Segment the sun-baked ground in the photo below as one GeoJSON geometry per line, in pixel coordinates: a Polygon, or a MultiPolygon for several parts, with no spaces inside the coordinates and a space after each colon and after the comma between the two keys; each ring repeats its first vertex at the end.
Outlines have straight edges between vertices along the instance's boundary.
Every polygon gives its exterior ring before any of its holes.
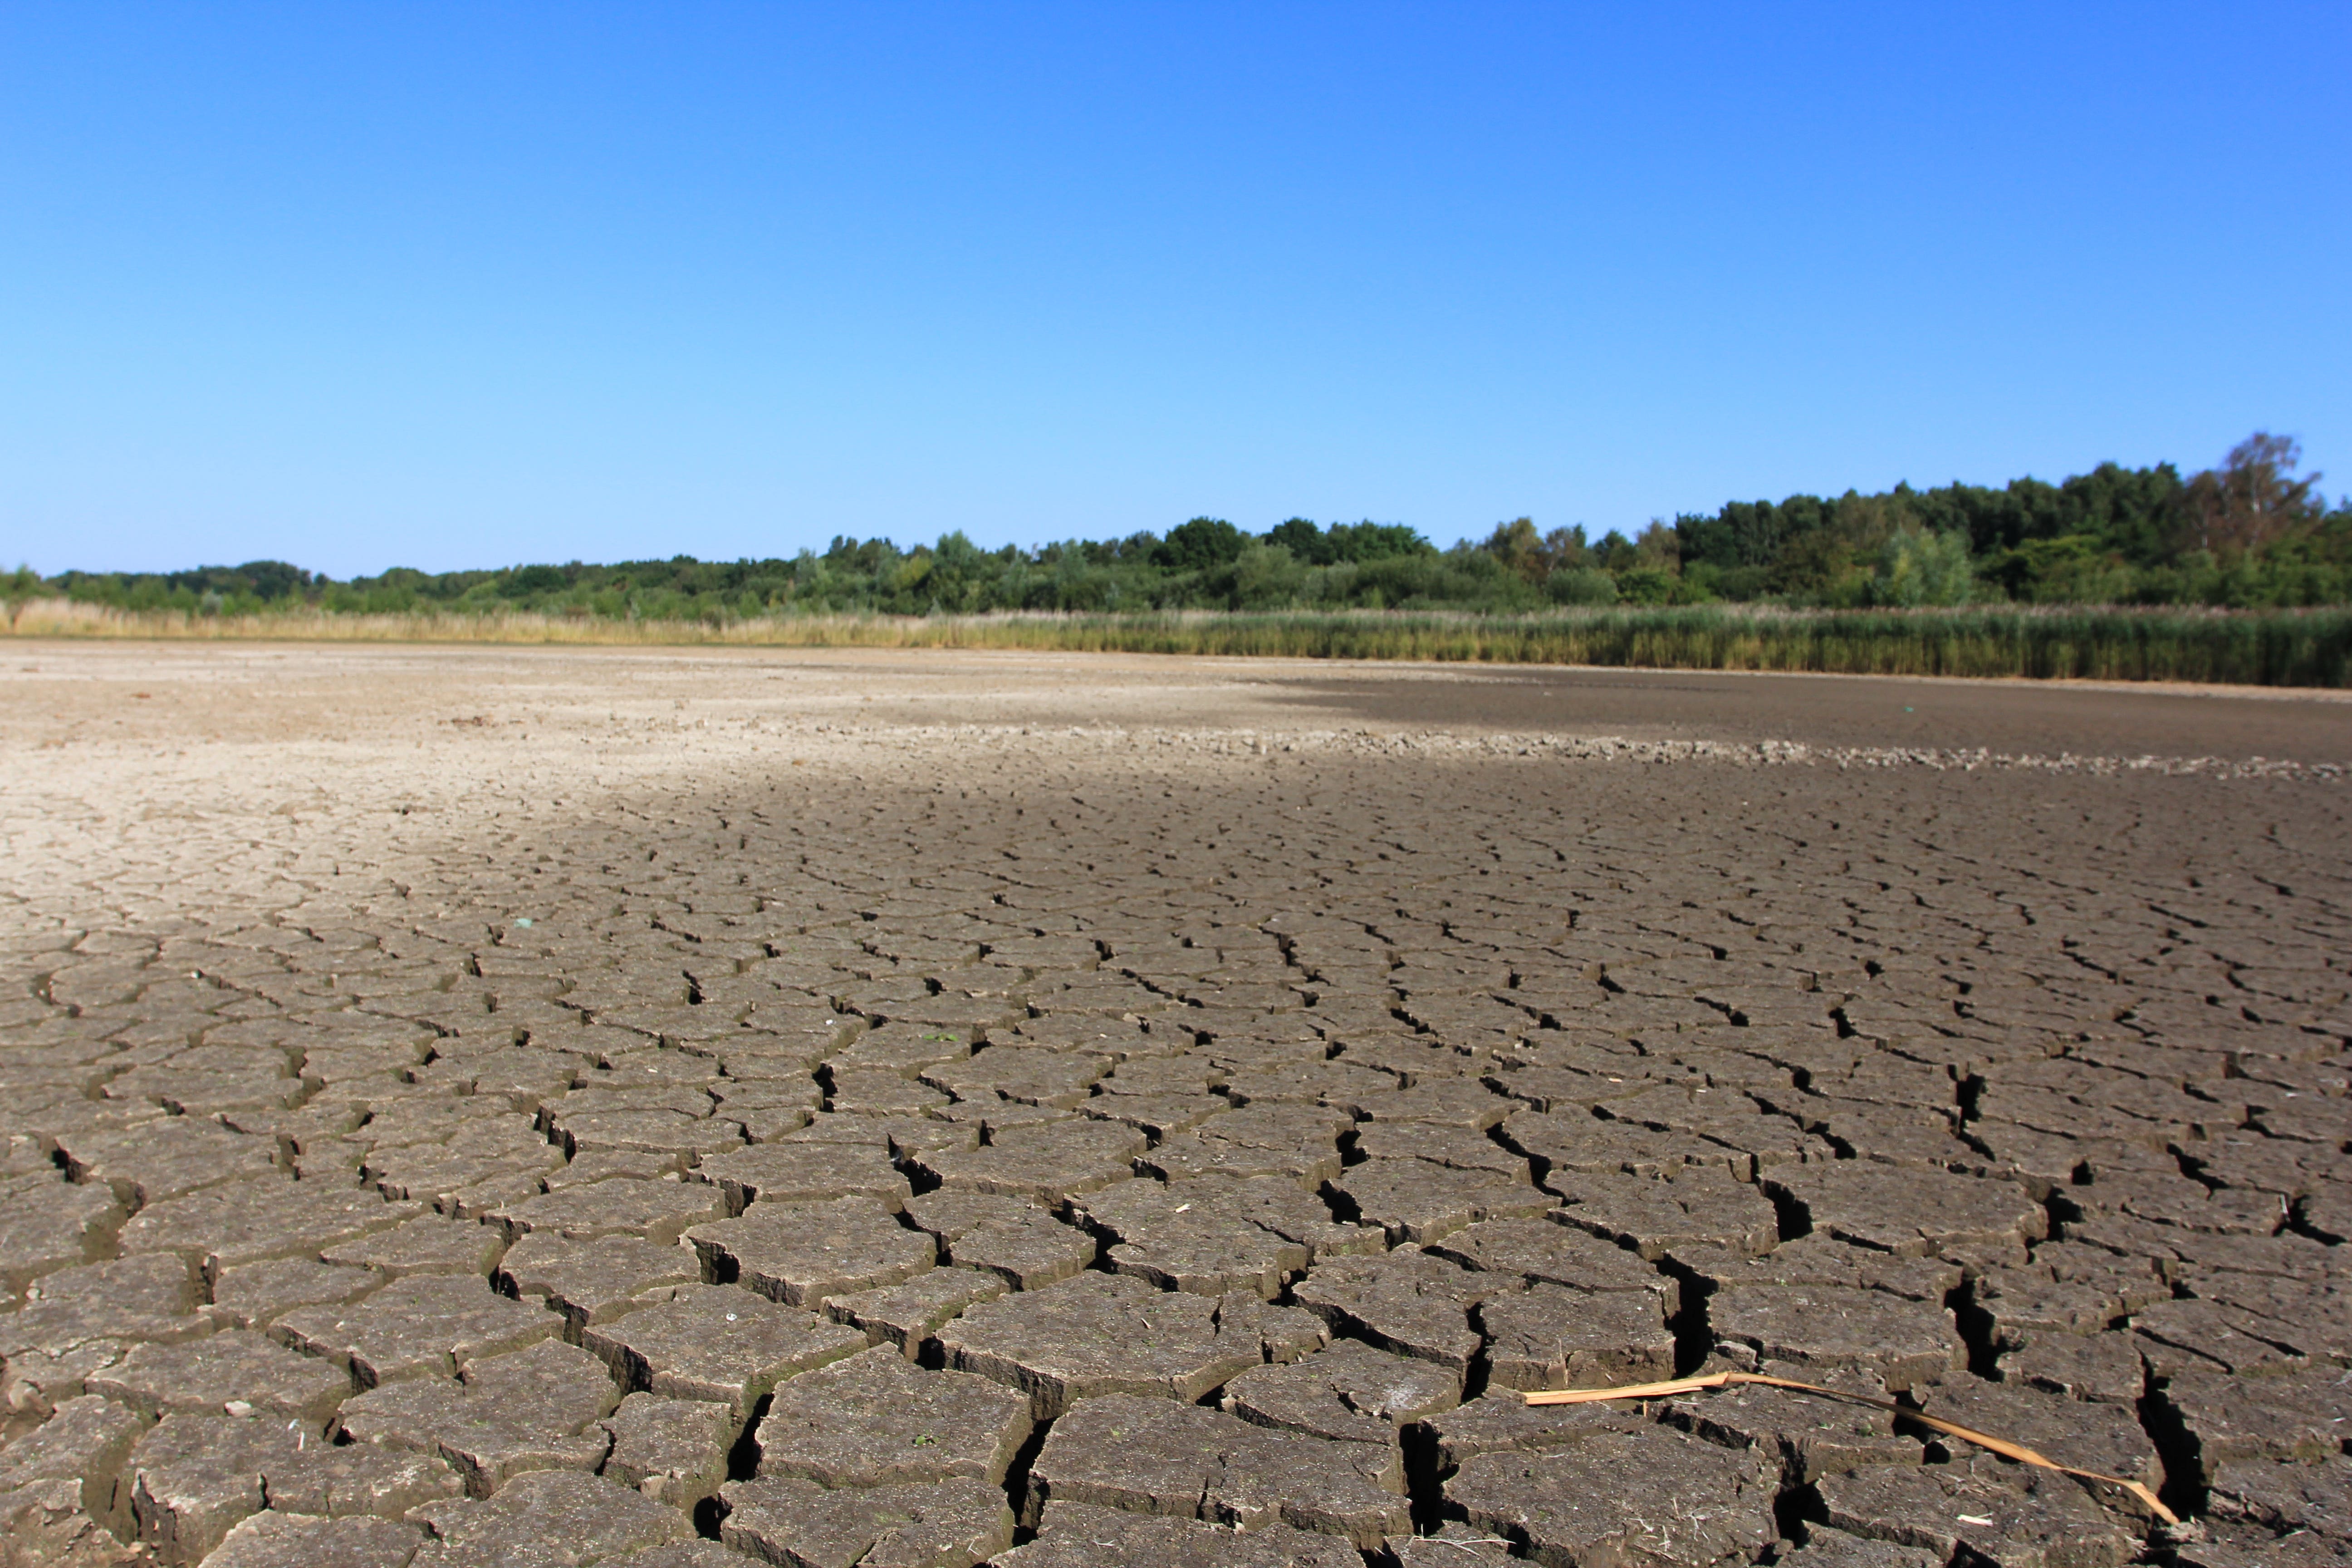
{"type": "Polygon", "coordinates": [[[2347,1045],[2352,706],[2332,696],[990,654],[12,645],[0,675],[0,1523],[20,1557],[229,1564],[626,1563],[2293,1563],[2352,1554],[2347,1045]],[[2202,1525],[2166,1535],[2117,1490],[2018,1467],[1874,1408],[1737,1388],[1641,1405],[1528,1408],[1518,1392],[1757,1369],[1887,1398],[2154,1488],[2202,1525]]]}

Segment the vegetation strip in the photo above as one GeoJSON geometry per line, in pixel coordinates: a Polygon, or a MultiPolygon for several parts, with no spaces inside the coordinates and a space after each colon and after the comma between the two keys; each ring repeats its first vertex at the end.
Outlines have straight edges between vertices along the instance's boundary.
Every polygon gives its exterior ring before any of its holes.
{"type": "Polygon", "coordinates": [[[434,573],[398,567],[339,582],[278,560],[171,571],[0,574],[0,595],[11,608],[47,595],[118,609],[231,616],[274,607],[370,615],[536,613],[616,621],[731,621],[781,615],[958,616],[1003,612],[1449,610],[1512,615],[1549,608],[1737,603],[1838,609],[1999,604],[2280,607],[2352,604],[2352,501],[2327,505],[2293,439],[2257,433],[2212,469],[2184,479],[2170,463],[2130,470],[2110,462],[2056,485],[2022,478],[2000,489],[1969,485],[1739,502],[1590,541],[1582,524],[1543,531],[1524,516],[1444,550],[1405,524],[1287,520],[1257,535],[1220,518],[1197,517],[1159,534],[983,548],[958,530],[903,551],[889,539],[835,536],[823,552],[709,563],[686,555],[602,564],[574,562],[434,573]]]}
{"type": "Polygon", "coordinates": [[[43,597],[16,605],[5,625],[17,637],[656,646],[936,647],[1560,665],[1746,671],[2158,681],[2332,688],[2352,685],[2352,608],[2244,611],[1981,606],[1951,609],[1832,611],[1724,605],[1626,607],[1496,616],[1455,612],[1163,612],[1126,615],[1011,614],[919,616],[779,615],[720,620],[616,620],[520,612],[351,615],[300,606],[214,616],[166,610],[137,612],[43,597]]]}

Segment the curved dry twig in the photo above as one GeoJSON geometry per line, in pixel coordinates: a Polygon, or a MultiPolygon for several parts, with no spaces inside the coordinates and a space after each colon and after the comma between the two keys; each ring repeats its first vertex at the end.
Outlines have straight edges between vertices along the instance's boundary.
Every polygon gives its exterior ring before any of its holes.
{"type": "Polygon", "coordinates": [[[2029,1447],[1907,1408],[1893,1401],[1769,1375],[1727,1371],[1683,1378],[1612,1388],[1541,1391],[1522,1395],[1528,1405],[1569,1405],[1623,1399],[1668,1397],[1736,1384],[1756,1384],[1781,1388],[1880,1408],[2012,1460],[2120,1489],[2131,1494],[2166,1524],[2178,1525],[2180,1520],[2142,1482],[2059,1464],[2029,1447]]]}

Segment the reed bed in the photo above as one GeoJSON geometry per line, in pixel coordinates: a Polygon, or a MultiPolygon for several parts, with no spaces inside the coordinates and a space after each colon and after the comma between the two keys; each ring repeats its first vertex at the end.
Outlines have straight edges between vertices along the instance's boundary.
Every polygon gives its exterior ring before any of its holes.
{"type": "Polygon", "coordinates": [[[2352,684],[2352,608],[2270,611],[1990,606],[1933,610],[1809,610],[1728,605],[1566,610],[1524,615],[1401,611],[1173,612],[902,616],[785,614],[712,620],[618,619],[514,611],[349,615],[300,607],[230,616],[129,611],[45,598],[13,606],[5,626],[13,637],[673,647],[729,646],[988,648],[1963,677],[2164,681],[2338,688],[2352,684]]]}

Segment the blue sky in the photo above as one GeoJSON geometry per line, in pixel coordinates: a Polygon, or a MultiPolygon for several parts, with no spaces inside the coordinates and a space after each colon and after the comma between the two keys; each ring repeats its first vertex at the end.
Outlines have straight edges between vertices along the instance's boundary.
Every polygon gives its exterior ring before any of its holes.
{"type": "Polygon", "coordinates": [[[1519,514],[1603,531],[1741,498],[2077,472],[2103,459],[2205,466],[2257,426],[2299,435],[2311,464],[2352,480],[2352,6],[2319,5],[42,5],[0,7],[0,564],[141,570],[275,556],[342,574],[545,560],[787,554],[844,532],[916,542],[960,527],[985,544],[1119,535],[1209,512],[1260,531],[1287,516],[1404,521],[1446,542],[1519,514]]]}

